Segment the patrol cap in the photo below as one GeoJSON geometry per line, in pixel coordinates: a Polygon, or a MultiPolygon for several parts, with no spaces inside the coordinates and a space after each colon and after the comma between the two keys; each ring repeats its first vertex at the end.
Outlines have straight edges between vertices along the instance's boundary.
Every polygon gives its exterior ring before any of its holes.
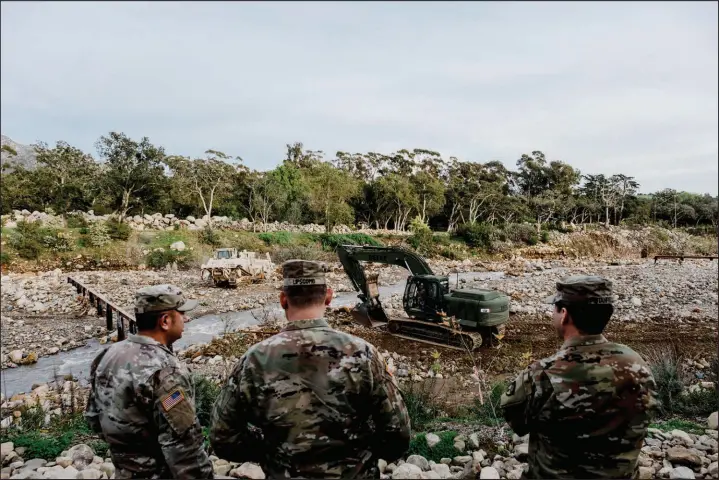
{"type": "Polygon", "coordinates": [[[282,264],[282,270],[284,281],[284,286],[326,285],[325,273],[328,269],[325,263],[319,262],[293,259],[287,261],[282,264]]]}
{"type": "Polygon", "coordinates": [[[564,278],[556,283],[557,293],[544,299],[543,303],[554,304],[561,301],[567,303],[611,304],[618,298],[613,294],[613,285],[611,280],[599,276],[587,275],[577,275],[564,278]]]}
{"type": "Polygon", "coordinates": [[[176,310],[182,312],[186,312],[195,309],[198,304],[197,300],[189,300],[184,297],[181,290],[176,286],[168,284],[163,284],[145,287],[137,291],[135,297],[135,313],[138,314],[169,310],[176,310]]]}

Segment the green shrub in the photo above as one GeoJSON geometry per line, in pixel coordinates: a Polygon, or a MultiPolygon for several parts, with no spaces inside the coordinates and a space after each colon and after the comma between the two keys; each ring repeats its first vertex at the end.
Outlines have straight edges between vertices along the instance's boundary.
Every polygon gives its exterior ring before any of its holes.
{"type": "Polygon", "coordinates": [[[9,265],[10,263],[10,255],[6,252],[0,252],[0,265],[5,266],[9,265]]]}
{"type": "Polygon", "coordinates": [[[507,384],[503,382],[499,382],[493,385],[488,395],[484,397],[483,405],[476,397],[474,403],[469,412],[471,417],[481,424],[491,426],[501,425],[504,421],[500,407],[502,394],[507,390],[507,384]]]}
{"type": "Polygon", "coordinates": [[[43,245],[53,251],[58,252],[65,252],[73,250],[72,238],[68,233],[58,230],[45,228],[47,229],[41,229],[42,241],[43,245]]]}
{"type": "Polygon", "coordinates": [[[185,269],[189,268],[191,260],[191,254],[187,251],[177,251],[166,249],[159,250],[159,249],[148,253],[145,258],[145,264],[149,267],[155,269],[161,269],[176,262],[179,269],[185,269]]]}
{"type": "Polygon", "coordinates": [[[430,254],[433,249],[434,241],[433,234],[429,226],[422,221],[419,217],[415,217],[410,224],[410,230],[413,234],[409,240],[410,245],[421,254],[430,254]]]}
{"type": "Polygon", "coordinates": [[[73,215],[68,215],[66,219],[66,223],[68,228],[80,228],[87,227],[88,223],[84,216],[76,214],[71,214],[73,215]]]}
{"type": "Polygon", "coordinates": [[[436,434],[440,438],[440,442],[430,449],[426,443],[426,433],[420,433],[411,439],[409,449],[406,455],[420,455],[438,464],[442,458],[454,458],[465,453],[461,452],[454,448],[454,438],[459,434],[454,431],[444,431],[436,434]]]}
{"type": "Polygon", "coordinates": [[[473,248],[477,248],[491,250],[494,233],[494,229],[491,225],[482,223],[476,223],[472,224],[463,224],[456,230],[455,235],[456,237],[461,239],[468,245],[473,248]]]}
{"type": "Polygon", "coordinates": [[[442,411],[440,406],[436,401],[433,392],[434,380],[419,383],[415,382],[410,383],[402,389],[402,394],[411,422],[412,428],[416,431],[421,431],[429,424],[440,416],[442,411]]]}
{"type": "Polygon", "coordinates": [[[300,259],[314,261],[320,261],[325,259],[328,254],[315,245],[289,245],[291,246],[275,249],[270,254],[273,262],[278,265],[288,260],[295,259],[300,259]]]}
{"type": "Polygon", "coordinates": [[[646,357],[656,384],[657,399],[659,402],[659,411],[661,415],[667,415],[673,413],[684,389],[684,385],[687,375],[681,363],[681,357],[676,348],[666,347],[649,353],[646,357]]]}
{"type": "Polygon", "coordinates": [[[219,235],[215,230],[208,226],[201,231],[200,236],[200,241],[204,244],[209,245],[215,247],[219,247],[222,243],[221,239],[219,235]]]}
{"type": "Polygon", "coordinates": [[[539,241],[539,236],[534,225],[526,224],[510,224],[504,227],[504,231],[506,239],[515,243],[524,243],[530,245],[536,245],[539,241]]]}
{"type": "Polygon", "coordinates": [[[383,245],[370,236],[362,233],[342,234],[326,234],[321,234],[315,237],[317,242],[318,240],[326,250],[335,250],[340,245],[360,245],[381,246],[383,245]]]}
{"type": "Polygon", "coordinates": [[[39,222],[28,222],[23,220],[17,223],[16,231],[14,236],[10,237],[9,244],[18,251],[19,256],[24,259],[30,260],[34,260],[38,258],[43,248],[42,239],[42,235],[39,222]]]}
{"type": "Polygon", "coordinates": [[[116,218],[112,218],[106,222],[106,226],[108,231],[108,234],[111,239],[124,241],[128,240],[132,232],[130,227],[128,224],[119,222],[116,218]]]}
{"type": "Polygon", "coordinates": [[[220,387],[210,379],[196,373],[192,375],[192,381],[194,385],[196,414],[200,423],[203,427],[209,426],[213,407],[216,400],[220,392],[220,387]]]}
{"type": "Polygon", "coordinates": [[[96,247],[100,247],[110,243],[111,239],[109,233],[108,228],[104,222],[94,222],[89,226],[88,233],[88,239],[91,246],[96,247]]]}
{"type": "Polygon", "coordinates": [[[547,231],[542,231],[541,234],[541,242],[544,243],[548,243],[550,238],[549,232],[547,231]]]}
{"type": "Polygon", "coordinates": [[[16,448],[21,447],[26,449],[26,458],[37,458],[52,459],[57,457],[71,446],[94,436],[83,416],[82,412],[78,412],[67,415],[52,417],[50,424],[46,426],[44,422],[45,412],[39,407],[31,407],[23,413],[22,429],[4,429],[0,437],[0,442],[13,442],[16,448]]]}
{"type": "Polygon", "coordinates": [[[266,233],[261,233],[257,236],[268,245],[279,245],[284,246],[289,245],[293,243],[293,237],[291,233],[287,232],[268,232],[266,233]]]}

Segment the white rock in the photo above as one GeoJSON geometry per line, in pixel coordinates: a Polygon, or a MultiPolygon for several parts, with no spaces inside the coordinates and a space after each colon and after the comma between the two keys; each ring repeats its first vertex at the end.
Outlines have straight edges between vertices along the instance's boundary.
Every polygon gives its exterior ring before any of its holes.
{"type": "Polygon", "coordinates": [[[14,446],[13,442],[8,442],[0,444],[0,461],[4,460],[7,455],[14,450],[14,446]]]}
{"type": "Polygon", "coordinates": [[[432,448],[437,445],[440,441],[440,439],[436,434],[432,433],[427,433],[425,439],[426,437],[426,441],[429,448],[432,448]]]}
{"type": "Polygon", "coordinates": [[[669,473],[669,479],[695,479],[695,475],[692,470],[684,466],[680,466],[672,469],[669,473]]]}
{"type": "Polygon", "coordinates": [[[469,443],[472,448],[476,450],[480,447],[478,434],[476,433],[472,433],[469,437],[469,443]]]}
{"type": "Polygon", "coordinates": [[[632,297],[631,300],[632,305],[633,305],[636,307],[640,307],[642,306],[642,302],[640,298],[636,297],[632,297]]]}
{"type": "Polygon", "coordinates": [[[392,479],[422,479],[422,470],[417,466],[413,464],[408,463],[404,463],[396,468],[392,474],[392,479]]]}
{"type": "Polygon", "coordinates": [[[480,479],[500,479],[500,476],[498,471],[493,467],[489,466],[490,467],[484,467],[480,472],[480,479]]]}
{"type": "Polygon", "coordinates": [[[417,455],[411,455],[407,458],[406,463],[415,465],[424,471],[429,470],[429,464],[427,460],[423,456],[417,455]]]}
{"type": "Polygon", "coordinates": [[[103,476],[103,472],[99,470],[92,468],[88,468],[79,472],[75,478],[80,480],[91,479],[99,479],[103,476]]]}
{"type": "Polygon", "coordinates": [[[707,423],[708,421],[708,428],[712,430],[718,430],[719,428],[719,412],[713,412],[708,418],[707,423]]]}
{"type": "Polygon", "coordinates": [[[115,468],[114,464],[113,464],[109,462],[105,462],[99,466],[99,470],[103,472],[109,478],[111,478],[114,474],[116,469],[115,468]]]}
{"type": "Polygon", "coordinates": [[[715,461],[711,463],[707,469],[707,473],[711,478],[715,478],[719,477],[719,462],[715,461]]]}
{"type": "Polygon", "coordinates": [[[431,470],[435,472],[439,475],[440,478],[444,479],[448,478],[452,475],[451,474],[449,466],[443,463],[438,463],[440,464],[435,464],[431,466],[431,470]]]}
{"type": "Polygon", "coordinates": [[[256,480],[262,480],[266,478],[264,473],[258,465],[247,462],[245,462],[237,468],[232,470],[230,473],[230,476],[238,478],[248,478],[256,480]]]}
{"type": "Polygon", "coordinates": [[[377,463],[379,472],[382,473],[384,473],[386,469],[387,465],[387,463],[385,460],[381,459],[379,459],[377,463]]]}
{"type": "Polygon", "coordinates": [[[438,480],[442,478],[438,473],[430,470],[431,471],[422,472],[420,479],[431,479],[438,480]]]}
{"type": "Polygon", "coordinates": [[[171,250],[179,251],[183,251],[187,248],[186,247],[185,243],[182,241],[178,241],[171,244],[170,247],[171,250]]]}
{"type": "Polygon", "coordinates": [[[10,358],[13,363],[17,363],[22,360],[23,351],[21,350],[14,350],[9,353],[10,358]]]}
{"type": "Polygon", "coordinates": [[[683,431],[675,429],[670,432],[670,435],[674,438],[680,439],[682,441],[687,445],[693,445],[694,443],[689,434],[683,431]]]}
{"type": "Polygon", "coordinates": [[[649,467],[642,466],[638,467],[638,480],[649,480],[653,478],[654,478],[654,468],[650,467],[649,467]]]}

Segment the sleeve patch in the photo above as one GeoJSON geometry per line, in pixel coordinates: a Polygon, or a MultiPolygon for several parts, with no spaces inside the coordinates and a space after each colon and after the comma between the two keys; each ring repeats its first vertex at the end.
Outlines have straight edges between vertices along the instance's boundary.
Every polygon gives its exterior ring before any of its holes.
{"type": "Polygon", "coordinates": [[[184,393],[178,388],[163,398],[161,402],[163,408],[165,412],[169,412],[173,408],[185,400],[184,393]]]}

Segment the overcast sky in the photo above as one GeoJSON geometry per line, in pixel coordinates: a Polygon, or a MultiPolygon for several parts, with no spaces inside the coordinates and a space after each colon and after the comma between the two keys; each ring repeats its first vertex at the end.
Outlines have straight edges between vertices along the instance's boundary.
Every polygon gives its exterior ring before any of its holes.
{"type": "Polygon", "coordinates": [[[306,147],[333,155],[337,150],[390,152],[402,148],[425,148],[470,161],[500,160],[513,169],[521,154],[541,149],[550,160],[564,160],[585,173],[624,173],[636,177],[645,192],[669,187],[717,195],[719,127],[717,2],[512,3],[508,2],[366,2],[335,3],[125,2],[2,2],[1,56],[2,132],[21,144],[64,140],[94,154],[97,137],[115,129],[136,138],[147,136],[170,153],[198,156],[210,148],[242,156],[249,167],[268,170],[282,160],[287,142],[302,141],[306,147]]]}

